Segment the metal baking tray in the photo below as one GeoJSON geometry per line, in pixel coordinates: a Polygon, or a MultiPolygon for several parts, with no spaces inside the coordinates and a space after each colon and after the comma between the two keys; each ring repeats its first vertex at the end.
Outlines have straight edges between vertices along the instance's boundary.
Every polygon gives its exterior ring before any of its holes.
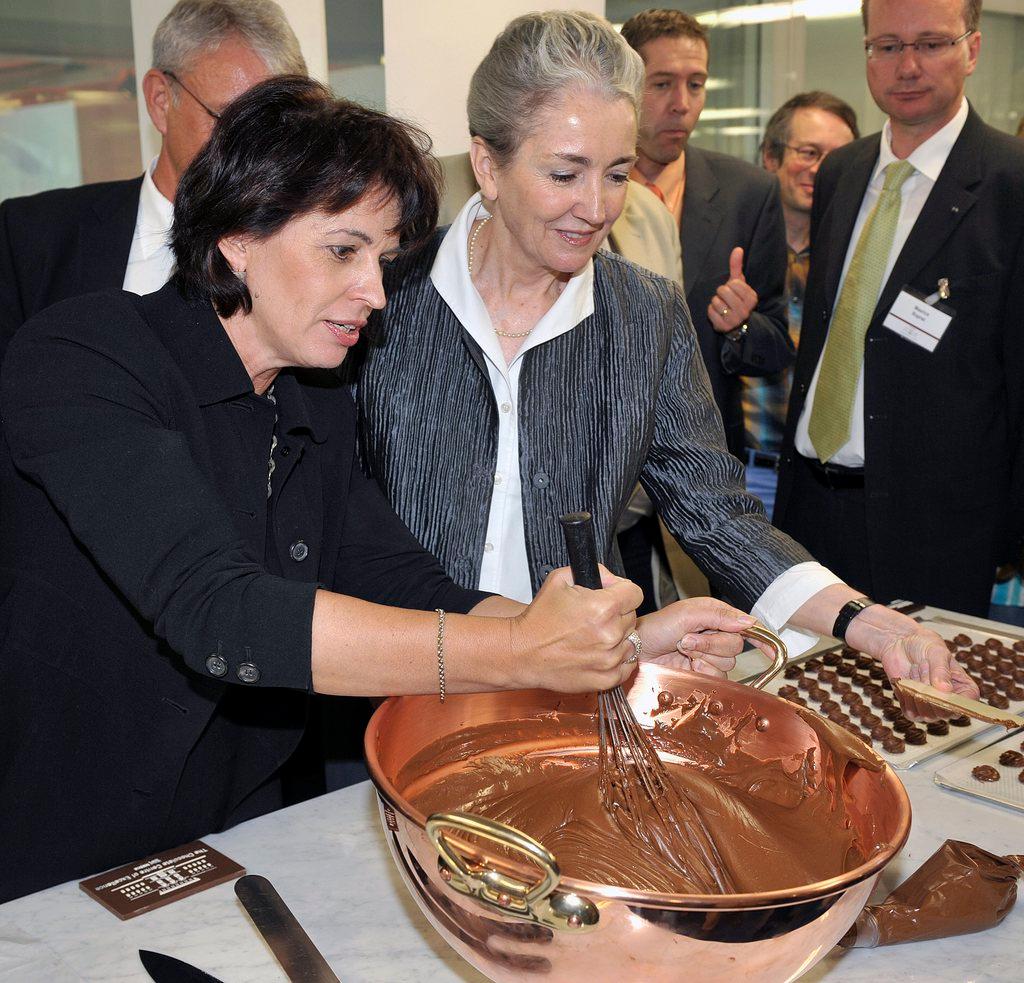
{"type": "Polygon", "coordinates": [[[1019,810],[1024,812],[1024,784],[1019,777],[1024,769],[1014,766],[999,765],[998,760],[1000,754],[1007,750],[1022,751],[1024,730],[1017,730],[968,757],[959,760],[938,771],[932,778],[936,785],[1019,810]],[[991,783],[981,782],[973,777],[972,770],[979,765],[991,765],[1000,772],[1000,780],[991,783]]]}

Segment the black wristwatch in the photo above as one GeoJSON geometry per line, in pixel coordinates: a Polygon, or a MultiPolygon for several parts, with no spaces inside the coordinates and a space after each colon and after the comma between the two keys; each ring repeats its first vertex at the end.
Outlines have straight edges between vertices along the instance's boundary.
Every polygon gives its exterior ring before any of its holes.
{"type": "Polygon", "coordinates": [[[840,609],[832,630],[832,635],[844,643],[846,639],[846,633],[850,624],[864,609],[877,603],[866,595],[848,602],[840,609]]]}

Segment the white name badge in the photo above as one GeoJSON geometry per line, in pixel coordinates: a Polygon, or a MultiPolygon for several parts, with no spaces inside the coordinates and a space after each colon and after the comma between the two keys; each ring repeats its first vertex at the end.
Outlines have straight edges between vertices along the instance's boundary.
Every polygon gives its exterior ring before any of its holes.
{"type": "Polygon", "coordinates": [[[911,293],[904,289],[900,293],[883,322],[885,326],[907,340],[925,349],[930,352],[934,351],[953,318],[953,313],[933,305],[926,300],[911,293]]]}

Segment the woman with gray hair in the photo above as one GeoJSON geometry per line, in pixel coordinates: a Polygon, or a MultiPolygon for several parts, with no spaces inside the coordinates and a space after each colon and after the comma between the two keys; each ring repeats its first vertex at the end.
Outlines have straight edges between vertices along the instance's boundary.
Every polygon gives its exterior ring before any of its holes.
{"type": "MultiPolygon", "coordinates": [[[[810,633],[833,633],[881,659],[891,677],[910,676],[973,696],[977,691],[938,637],[902,614],[864,600],[768,522],[759,503],[744,492],[741,467],[729,454],[683,295],[677,285],[599,249],[623,205],[628,177],[636,157],[637,114],[645,72],[640,58],[606,21],[586,13],[548,12],[518,17],[505,28],[473,76],[468,103],[472,163],[480,190],[426,249],[395,264],[387,277],[389,303],[372,324],[358,394],[364,459],[404,521],[457,582],[527,601],[566,555],[557,516],[584,508],[592,510],[599,547],[610,567],[620,568],[613,532],[638,479],[669,528],[719,591],[778,630],[789,624],[789,644],[808,647],[810,633]]],[[[674,632],[678,607],[672,604],[640,625],[647,651],[710,671],[726,670],[733,661],[702,634],[674,632]]]]}

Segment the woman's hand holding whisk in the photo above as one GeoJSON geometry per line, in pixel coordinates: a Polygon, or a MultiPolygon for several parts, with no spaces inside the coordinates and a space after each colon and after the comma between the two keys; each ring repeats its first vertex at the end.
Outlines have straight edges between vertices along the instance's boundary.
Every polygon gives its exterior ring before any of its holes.
{"type": "Polygon", "coordinates": [[[509,620],[511,649],[508,671],[513,686],[546,688],[562,692],[590,692],[610,689],[628,679],[636,665],[628,660],[637,651],[628,636],[637,625],[635,610],[642,600],[642,591],[630,581],[617,577],[601,566],[602,590],[591,590],[575,585],[569,568],[560,568],[551,573],[528,608],[509,620]]]}
{"type": "Polygon", "coordinates": [[[736,657],[743,648],[744,640],[739,633],[757,623],[755,618],[721,601],[708,597],[683,599],[640,619],[637,626],[643,645],[643,659],[672,667],[695,671],[711,676],[724,677],[735,665],[736,657]]]}

